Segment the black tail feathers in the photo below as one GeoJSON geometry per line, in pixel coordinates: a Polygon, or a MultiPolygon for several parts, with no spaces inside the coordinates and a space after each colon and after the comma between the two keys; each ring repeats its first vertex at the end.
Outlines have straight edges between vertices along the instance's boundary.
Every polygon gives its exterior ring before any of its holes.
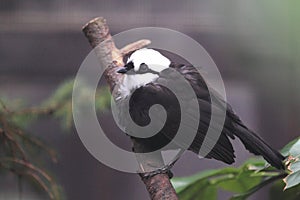
{"type": "Polygon", "coordinates": [[[285,167],[283,163],[283,161],[285,158],[281,153],[271,147],[252,131],[246,128],[245,126],[241,125],[237,125],[235,134],[242,142],[245,146],[247,150],[256,155],[261,155],[270,164],[278,169],[285,169],[285,167]]]}

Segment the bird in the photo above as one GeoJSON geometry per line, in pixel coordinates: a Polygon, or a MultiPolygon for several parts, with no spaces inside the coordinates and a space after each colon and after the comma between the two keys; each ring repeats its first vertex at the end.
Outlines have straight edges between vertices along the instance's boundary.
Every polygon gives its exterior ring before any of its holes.
{"type": "Polygon", "coordinates": [[[261,156],[270,164],[278,169],[285,169],[283,162],[285,158],[281,153],[273,148],[257,134],[246,126],[228,103],[221,99],[217,92],[209,92],[209,88],[204,79],[194,66],[187,64],[181,64],[174,62],[158,50],[149,48],[144,48],[133,51],[123,58],[125,65],[116,71],[123,75],[119,88],[119,103],[129,98],[129,112],[132,119],[137,125],[144,126],[150,123],[149,108],[155,104],[159,104],[164,107],[167,113],[167,119],[162,129],[155,135],[148,138],[140,138],[133,136],[143,147],[141,153],[154,151],[161,148],[167,144],[173,139],[180,124],[180,105],[174,94],[167,88],[160,83],[164,82],[168,82],[174,71],[184,77],[191,86],[195,93],[199,107],[200,115],[195,137],[188,149],[194,153],[198,154],[209,126],[211,115],[212,98],[216,99],[220,102],[224,101],[226,108],[223,108],[221,104],[216,105],[225,110],[225,121],[220,136],[212,149],[205,157],[205,158],[218,160],[228,164],[234,163],[236,156],[231,141],[238,138],[249,152],[261,156]]]}

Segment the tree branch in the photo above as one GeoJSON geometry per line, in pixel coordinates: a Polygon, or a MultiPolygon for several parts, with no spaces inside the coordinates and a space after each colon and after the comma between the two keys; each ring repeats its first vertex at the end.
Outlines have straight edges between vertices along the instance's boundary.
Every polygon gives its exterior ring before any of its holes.
{"type": "MultiPolygon", "coordinates": [[[[98,58],[102,65],[100,66],[108,66],[105,70],[104,75],[109,85],[114,99],[115,99],[120,95],[117,93],[119,85],[122,75],[116,73],[116,69],[123,65],[123,56],[131,51],[139,49],[148,45],[151,42],[148,40],[142,40],[129,44],[121,49],[122,50],[117,49],[114,43],[107,24],[105,19],[101,17],[93,19],[89,22],[83,27],[83,31],[85,35],[88,39],[90,44],[94,49],[98,58]]],[[[140,174],[152,200],[159,200],[163,199],[167,200],[171,199],[174,200],[178,199],[175,191],[169,180],[168,172],[161,170],[156,173],[152,173],[156,175],[151,175],[144,173],[140,174]]],[[[138,143],[136,146],[136,141],[133,140],[134,148],[143,148],[138,143]]],[[[158,163],[162,161],[157,161],[158,163]]]]}

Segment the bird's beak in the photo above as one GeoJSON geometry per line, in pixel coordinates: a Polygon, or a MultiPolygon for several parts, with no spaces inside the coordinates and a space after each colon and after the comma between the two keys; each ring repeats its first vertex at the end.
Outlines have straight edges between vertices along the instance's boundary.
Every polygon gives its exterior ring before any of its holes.
{"type": "Polygon", "coordinates": [[[117,72],[118,73],[125,74],[128,70],[127,71],[126,67],[124,67],[120,68],[117,72]]]}

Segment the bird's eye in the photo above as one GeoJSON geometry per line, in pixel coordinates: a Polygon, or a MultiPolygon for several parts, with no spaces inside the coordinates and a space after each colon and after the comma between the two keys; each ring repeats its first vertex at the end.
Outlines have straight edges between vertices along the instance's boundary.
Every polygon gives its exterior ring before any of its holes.
{"type": "Polygon", "coordinates": [[[144,63],[143,62],[140,66],[140,71],[144,71],[143,72],[148,70],[148,66],[144,63]]]}

